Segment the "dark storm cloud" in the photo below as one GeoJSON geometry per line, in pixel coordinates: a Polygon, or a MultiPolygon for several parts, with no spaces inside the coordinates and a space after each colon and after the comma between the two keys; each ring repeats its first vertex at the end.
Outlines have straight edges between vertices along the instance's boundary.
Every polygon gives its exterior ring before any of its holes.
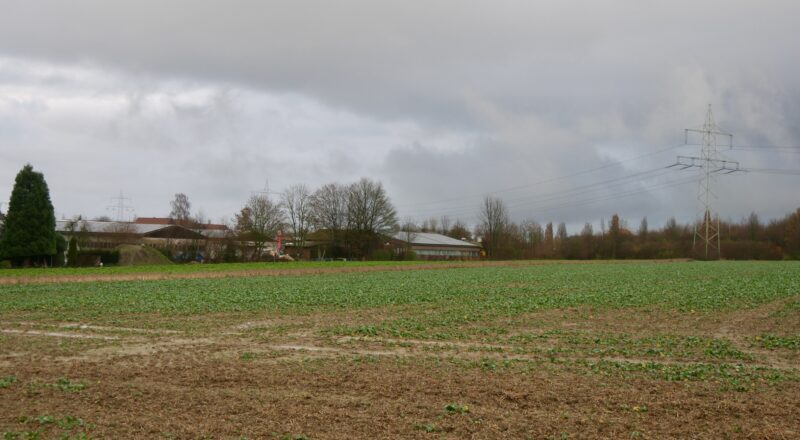
{"type": "MultiPolygon", "coordinates": [[[[483,195],[504,188],[529,185],[515,191],[495,193],[509,199],[516,217],[544,217],[579,223],[620,211],[630,216],[691,217],[694,211],[693,187],[681,186],[591,205],[557,208],[534,201],[558,192],[671,163],[677,151],[651,156],[596,173],[537,185],[531,183],[654,151],[682,142],[682,128],[702,123],[707,103],[714,103],[719,123],[745,144],[800,145],[797,110],[800,40],[794,26],[800,7],[795,1],[737,2],[642,1],[482,2],[436,1],[414,2],[337,1],[109,2],[100,0],[63,2],[6,1],[0,19],[0,149],[2,177],[7,181],[26,160],[50,170],[63,211],[92,213],[98,197],[114,194],[121,186],[137,193],[141,214],[161,215],[172,192],[184,191],[213,218],[231,214],[251,190],[261,188],[267,179],[275,190],[299,180],[315,185],[331,180],[349,181],[363,174],[385,180],[403,215],[425,216],[439,210],[463,216],[483,195]],[[62,166],[70,158],[85,180],[72,178],[62,166]]],[[[785,177],[746,176],[720,187],[720,211],[738,217],[755,208],[776,216],[800,203],[785,177]],[[754,194],[745,203],[733,194],[754,194]]],[[[800,154],[738,152],[751,166],[800,168],[800,154]]],[[[601,199],[617,192],[648,188],[674,177],[632,179],[627,187],[601,188],[584,196],[601,199]]]]}

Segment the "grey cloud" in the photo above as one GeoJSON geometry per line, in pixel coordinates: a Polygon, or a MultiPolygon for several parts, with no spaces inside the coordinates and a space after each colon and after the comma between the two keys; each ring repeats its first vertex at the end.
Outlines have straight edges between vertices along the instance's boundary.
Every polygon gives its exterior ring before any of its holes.
{"type": "Polygon", "coordinates": [[[255,86],[311,94],[333,104],[393,116],[422,115],[444,121],[459,117],[460,94],[471,91],[508,103],[539,101],[558,111],[569,111],[563,107],[594,108],[622,99],[641,99],[642,88],[657,86],[662,74],[677,65],[703,65],[721,72],[761,64],[766,71],[798,66],[798,60],[772,55],[767,49],[788,55],[798,48],[793,19],[800,10],[796,2],[678,2],[646,6],[637,1],[598,2],[572,1],[558,3],[505,1],[465,4],[457,1],[410,2],[324,1],[273,2],[248,1],[218,2],[173,1],[106,2],[98,0],[69,2],[10,2],[0,22],[0,51],[19,56],[34,56],[71,62],[87,59],[128,70],[189,77],[243,81],[255,86]]]}
{"type": "MultiPolygon", "coordinates": [[[[800,44],[795,23],[800,7],[796,1],[677,1],[656,3],[636,1],[489,2],[259,1],[158,1],[112,2],[93,0],[29,2],[5,1],[0,19],[0,185],[5,185],[25,160],[40,163],[56,178],[57,197],[74,211],[89,211],[100,194],[114,194],[120,186],[139,188],[141,208],[148,214],[165,205],[173,192],[187,191],[211,218],[229,214],[266,179],[277,189],[300,180],[314,185],[331,180],[349,181],[363,175],[384,179],[402,210],[413,215],[413,203],[452,199],[535,182],[681,143],[683,127],[701,124],[706,105],[713,102],[719,122],[746,145],[800,145],[800,128],[796,116],[800,94],[800,44]],[[81,182],[63,168],[65,163],[103,185],[81,182]]],[[[631,216],[648,214],[655,224],[673,214],[685,219],[693,215],[693,187],[682,186],[591,205],[539,213],[519,202],[516,216],[551,216],[578,223],[619,210],[631,216]]],[[[777,216],[800,204],[791,188],[792,177],[750,176],[732,180],[720,189],[720,210],[737,218],[754,208],[777,216]]],[[[675,157],[670,151],[599,173],[504,193],[510,200],[541,197],[580,185],[669,164],[675,157]]],[[[800,154],[745,152],[727,153],[750,166],[800,168],[800,154]]],[[[625,190],[645,189],[659,182],[633,179],[625,190]]],[[[624,188],[598,189],[598,199],[624,188]]],[[[442,202],[442,211],[458,204],[442,202]]]]}

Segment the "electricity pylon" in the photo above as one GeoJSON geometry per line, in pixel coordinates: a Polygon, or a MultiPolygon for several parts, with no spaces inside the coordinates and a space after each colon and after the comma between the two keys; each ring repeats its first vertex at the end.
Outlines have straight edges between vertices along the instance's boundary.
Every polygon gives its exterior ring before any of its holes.
{"type": "Polygon", "coordinates": [[[699,224],[695,222],[693,241],[693,252],[703,255],[705,259],[720,257],[720,228],[719,215],[713,210],[712,203],[717,197],[713,190],[717,174],[728,174],[741,171],[739,161],[723,160],[718,150],[717,136],[724,137],[727,141],[728,148],[732,148],[732,134],[721,131],[714,121],[711,105],[709,104],[705,122],[701,129],[685,129],[685,145],[701,145],[701,153],[699,157],[693,156],[678,156],[676,163],[670,166],[682,169],[697,168],[701,169],[697,199],[702,212],[702,220],[699,224]],[[697,133],[702,135],[702,143],[689,143],[690,133],[697,133]]]}
{"type": "Polygon", "coordinates": [[[132,199],[124,196],[122,191],[120,191],[119,196],[111,199],[115,204],[107,207],[107,209],[115,211],[115,221],[126,221],[126,214],[132,212],[133,208],[125,204],[132,199]]]}

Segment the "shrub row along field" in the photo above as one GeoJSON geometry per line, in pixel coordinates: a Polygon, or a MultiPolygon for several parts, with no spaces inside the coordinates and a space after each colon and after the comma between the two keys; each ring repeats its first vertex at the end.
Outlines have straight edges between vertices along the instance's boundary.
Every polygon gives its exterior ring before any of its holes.
{"type": "MultiPolygon", "coordinates": [[[[800,371],[800,265],[796,262],[640,262],[444,267],[425,265],[426,270],[381,270],[359,273],[339,273],[134,281],[15,284],[0,286],[0,431],[11,439],[37,433],[45,436],[222,438],[463,437],[495,438],[644,437],[791,437],[800,435],[800,371]],[[131,421],[127,410],[140,407],[142,417],[131,421]],[[66,430],[58,420],[81,420],[66,430]]],[[[321,267],[306,262],[299,269],[321,267]]],[[[206,265],[183,270],[203,271],[206,265]]]]}

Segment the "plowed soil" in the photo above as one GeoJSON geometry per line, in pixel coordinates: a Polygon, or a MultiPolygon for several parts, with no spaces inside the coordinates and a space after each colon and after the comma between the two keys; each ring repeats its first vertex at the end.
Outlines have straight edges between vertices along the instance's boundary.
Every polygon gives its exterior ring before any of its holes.
{"type": "MultiPolygon", "coordinates": [[[[1,334],[0,377],[13,375],[17,380],[0,390],[0,430],[20,434],[39,430],[44,439],[84,433],[96,438],[488,438],[795,438],[800,434],[800,381],[750,383],[745,391],[731,388],[722,377],[705,380],[671,380],[645,375],[593,371],[585,363],[608,361],[645,365],[654,359],[596,357],[584,351],[554,357],[523,345],[499,345],[476,341],[442,341],[330,336],[323,329],[349,320],[347,312],[293,317],[255,316],[198,333],[55,323],[4,323],[17,332],[1,334]],[[86,423],[83,427],[61,428],[69,415],[86,423]],[[84,388],[76,390],[58,384],[65,379],[84,388]],[[50,415],[56,422],[40,423],[50,415]],[[67,338],[63,334],[95,338],[67,338]]],[[[532,318],[550,328],[590,327],[621,330],[646,327],[645,320],[627,319],[614,312],[587,318],[582,310],[546,312],[532,318]]],[[[782,372],[798,368],[796,358],[758,358],[745,364],[782,372]]],[[[693,323],[669,314],[648,318],[679,331],[699,331],[693,323]]],[[[737,314],[724,317],[699,332],[738,331],[727,327],[748,317],[737,314]]],[[[715,361],[705,358],[661,361],[683,367],[715,361]]],[[[550,349],[554,343],[544,341],[533,348],[550,349]]]]}

